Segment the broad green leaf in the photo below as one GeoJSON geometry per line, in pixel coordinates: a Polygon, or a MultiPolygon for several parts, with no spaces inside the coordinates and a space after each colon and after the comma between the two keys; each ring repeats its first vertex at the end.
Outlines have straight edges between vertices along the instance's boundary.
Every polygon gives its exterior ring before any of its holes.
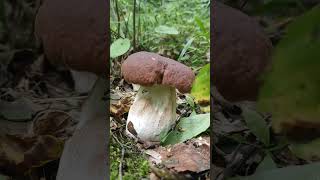
{"type": "Polygon", "coordinates": [[[298,157],[305,160],[320,160],[320,140],[319,138],[305,144],[299,144],[295,143],[290,145],[289,147],[292,152],[298,157]]]}
{"type": "MultiPolygon", "coordinates": [[[[320,6],[316,6],[305,14],[299,17],[292,23],[288,27],[286,35],[280,42],[276,48],[272,62],[273,62],[271,70],[264,78],[265,82],[261,89],[258,101],[258,106],[260,110],[272,113],[272,124],[276,133],[284,133],[296,129],[311,126],[314,124],[320,124],[320,78],[319,74],[320,64],[320,6]],[[290,127],[294,127],[294,129],[290,129],[290,127]]],[[[308,137],[303,135],[298,138],[308,137]]]]}
{"type": "Polygon", "coordinates": [[[166,34],[172,35],[176,35],[180,33],[179,32],[176,28],[163,25],[161,25],[157,27],[156,26],[155,30],[157,33],[166,34]]]}
{"type": "Polygon", "coordinates": [[[207,114],[200,114],[191,116],[186,118],[182,118],[174,130],[170,132],[162,142],[163,145],[175,144],[183,142],[196,136],[200,134],[208,129],[210,125],[210,113],[205,113],[207,114]]]}
{"type": "Polygon", "coordinates": [[[118,39],[114,42],[111,44],[110,50],[110,54],[111,58],[115,58],[124,54],[129,50],[131,45],[130,46],[130,41],[129,39],[125,39],[119,38],[121,39],[118,39]]]}
{"type": "Polygon", "coordinates": [[[268,170],[276,169],[277,167],[270,154],[268,152],[261,163],[260,163],[255,172],[258,173],[268,170]]]}
{"type": "Polygon", "coordinates": [[[292,166],[270,170],[259,173],[257,173],[251,176],[230,178],[227,180],[315,180],[320,179],[320,170],[319,172],[320,167],[320,163],[316,163],[298,166],[292,166]]]}
{"type": "MultiPolygon", "coordinates": [[[[196,77],[191,90],[191,95],[194,96],[196,104],[197,103],[203,107],[208,107],[210,104],[210,64],[207,64],[201,69],[196,77]]],[[[207,111],[204,112],[209,112],[211,108],[207,108],[207,111]]]]}
{"type": "Polygon", "coordinates": [[[269,146],[270,142],[270,135],[268,126],[266,122],[262,116],[257,112],[246,107],[244,107],[242,108],[243,112],[243,116],[245,120],[248,127],[251,131],[264,145],[269,146]]]}

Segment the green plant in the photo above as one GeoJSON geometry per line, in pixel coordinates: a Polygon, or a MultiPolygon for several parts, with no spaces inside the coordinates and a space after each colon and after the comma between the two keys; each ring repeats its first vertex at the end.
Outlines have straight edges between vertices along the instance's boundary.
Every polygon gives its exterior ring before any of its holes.
{"type": "Polygon", "coordinates": [[[209,50],[210,43],[209,34],[209,0],[200,0],[190,1],[186,0],[174,1],[154,1],[136,0],[136,9],[134,10],[133,0],[111,0],[111,22],[112,42],[119,38],[129,38],[134,47],[134,38],[136,41],[134,51],[143,50],[160,53],[183,62],[194,67],[200,67],[206,63],[206,54],[209,50]],[[133,20],[135,18],[135,25],[134,27],[133,20]]]}
{"type": "Polygon", "coordinates": [[[286,179],[292,179],[296,180],[305,179],[319,179],[320,175],[318,170],[320,164],[316,163],[300,166],[294,166],[282,168],[278,168],[272,158],[272,151],[288,145],[291,152],[300,158],[309,161],[320,160],[319,150],[320,148],[319,134],[316,130],[319,124],[319,107],[320,103],[319,98],[320,80],[317,74],[320,66],[319,60],[320,56],[319,50],[320,44],[319,32],[320,16],[320,6],[316,6],[305,14],[299,17],[286,28],[286,35],[278,44],[274,55],[271,71],[265,75],[265,82],[261,90],[258,102],[258,106],[260,110],[272,113],[272,126],[276,133],[280,133],[285,134],[286,138],[283,143],[273,144],[270,139],[269,127],[266,122],[264,117],[256,112],[249,109],[244,109],[243,115],[248,127],[261,143],[260,148],[267,154],[253,175],[248,177],[241,177],[233,178],[233,180],[239,179],[240,180],[271,179],[275,180],[286,179]]]}
{"type": "Polygon", "coordinates": [[[148,176],[149,172],[149,164],[148,160],[144,157],[144,155],[139,152],[134,145],[130,140],[126,140],[126,144],[120,144],[115,138],[111,137],[110,150],[110,161],[113,163],[110,163],[110,178],[111,180],[115,180],[119,179],[120,173],[119,175],[120,162],[121,164],[122,173],[121,171],[122,179],[124,180],[133,180],[137,179],[137,180],[148,176]]]}

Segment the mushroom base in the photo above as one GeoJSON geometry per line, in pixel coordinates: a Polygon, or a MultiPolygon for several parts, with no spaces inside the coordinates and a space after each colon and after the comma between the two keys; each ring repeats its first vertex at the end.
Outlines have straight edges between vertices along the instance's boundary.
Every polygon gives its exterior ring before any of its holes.
{"type": "Polygon", "coordinates": [[[156,142],[160,141],[163,136],[165,136],[175,123],[176,119],[176,93],[175,88],[167,86],[157,85],[151,87],[147,87],[141,86],[137,94],[133,104],[130,109],[129,112],[126,125],[126,131],[129,136],[136,138],[143,141],[149,141],[156,142]]]}

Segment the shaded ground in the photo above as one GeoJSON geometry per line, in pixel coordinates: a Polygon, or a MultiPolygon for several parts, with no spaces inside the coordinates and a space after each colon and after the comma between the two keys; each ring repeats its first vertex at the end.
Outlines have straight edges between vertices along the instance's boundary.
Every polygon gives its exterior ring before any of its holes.
{"type": "MultiPolygon", "coordinates": [[[[296,165],[306,164],[310,163],[294,155],[290,149],[288,140],[281,136],[274,133],[271,128],[272,115],[260,112],[256,109],[256,102],[244,102],[232,103],[227,101],[211,86],[213,102],[212,107],[214,106],[212,123],[213,133],[211,137],[214,142],[212,152],[212,172],[211,177],[219,180],[236,176],[249,176],[266,170],[296,165]]],[[[294,2],[281,3],[277,1],[273,1],[266,6],[259,5],[259,2],[241,1],[231,1],[225,0],[226,3],[248,14],[258,20],[260,24],[264,29],[275,47],[285,34],[285,29],[289,23],[293,21],[298,16],[302,14],[318,2],[304,1],[300,1],[301,5],[294,2]]]]}
{"type": "MultiPolygon", "coordinates": [[[[113,64],[113,69],[111,79],[111,105],[110,109],[111,113],[110,121],[111,133],[111,147],[110,151],[111,157],[111,179],[116,179],[121,177],[124,179],[138,179],[145,178],[158,179],[162,178],[175,179],[191,179],[193,178],[208,179],[209,172],[210,144],[209,132],[204,134],[198,138],[194,138],[186,142],[166,147],[162,147],[158,145],[150,144],[146,143],[142,144],[133,140],[128,138],[125,134],[125,125],[129,109],[134,99],[136,91],[132,85],[126,83],[122,78],[119,71],[121,62],[113,64]]],[[[186,99],[186,96],[178,93],[177,103],[178,101],[177,113],[179,117],[187,117],[191,114],[192,110],[186,99]]],[[[200,109],[196,110],[200,113],[200,109]]]]}
{"type": "Polygon", "coordinates": [[[0,177],[5,175],[14,179],[55,179],[60,156],[62,152],[64,141],[71,136],[78,121],[79,117],[79,111],[82,104],[87,97],[87,94],[80,94],[74,91],[74,84],[70,72],[65,69],[58,69],[50,65],[43,57],[33,33],[33,23],[40,1],[30,0],[24,1],[0,1],[1,12],[0,31],[0,107],[1,111],[0,120],[0,177]]]}

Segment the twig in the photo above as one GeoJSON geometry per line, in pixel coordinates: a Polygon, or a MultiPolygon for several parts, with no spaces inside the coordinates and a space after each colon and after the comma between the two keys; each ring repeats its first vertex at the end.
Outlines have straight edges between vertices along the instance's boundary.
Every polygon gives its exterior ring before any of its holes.
{"type": "Polygon", "coordinates": [[[70,97],[54,98],[38,99],[33,99],[32,101],[41,103],[45,102],[58,101],[65,101],[71,99],[77,99],[81,100],[86,98],[89,96],[73,96],[75,97],[70,97]]]}
{"type": "Polygon", "coordinates": [[[142,1],[139,1],[138,8],[138,28],[137,37],[137,41],[140,42],[140,38],[141,36],[140,37],[141,29],[141,25],[140,18],[141,20],[140,16],[141,2],[142,1]]]}
{"type": "Polygon", "coordinates": [[[130,36],[129,27],[128,28],[129,24],[128,21],[129,21],[131,14],[130,12],[127,19],[129,20],[127,21],[125,21],[125,26],[126,30],[125,28],[125,34],[124,32],[125,36],[125,37],[129,37],[130,36]]]}
{"type": "Polygon", "coordinates": [[[113,138],[115,139],[120,146],[128,148],[132,148],[131,147],[121,143],[117,137],[112,133],[113,138]]]}
{"type": "Polygon", "coordinates": [[[123,146],[121,146],[122,151],[121,152],[121,157],[119,165],[119,180],[122,180],[122,167],[124,156],[125,150],[123,146]]]}
{"type": "Polygon", "coordinates": [[[241,4],[240,9],[240,10],[244,10],[243,9],[246,5],[248,2],[248,0],[246,0],[241,4]]]}
{"type": "Polygon", "coordinates": [[[121,147],[121,157],[119,165],[119,180],[122,180],[122,169],[124,157],[125,151],[124,145],[120,142],[116,136],[112,133],[113,138],[114,138],[121,147]]]}

